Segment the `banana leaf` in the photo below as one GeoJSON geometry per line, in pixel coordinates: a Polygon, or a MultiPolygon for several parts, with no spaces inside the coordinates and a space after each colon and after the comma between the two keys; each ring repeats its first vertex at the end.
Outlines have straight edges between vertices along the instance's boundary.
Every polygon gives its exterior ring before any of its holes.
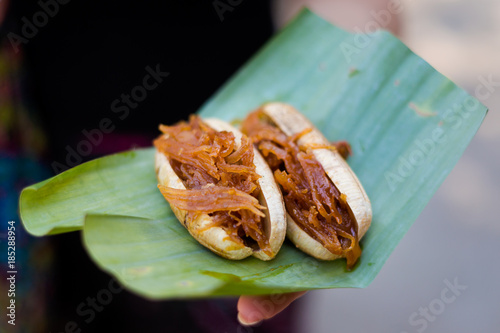
{"type": "Polygon", "coordinates": [[[363,254],[356,268],[347,272],[344,260],[324,262],[309,257],[286,241],[275,260],[265,262],[252,258],[239,261],[230,261],[217,256],[198,244],[175,218],[157,188],[153,164],[154,148],[130,151],[90,161],[24,190],[20,198],[20,211],[24,227],[34,235],[40,236],[80,230],[88,253],[98,266],[111,274],[130,290],[151,299],[202,297],[224,295],[275,293],[323,288],[366,287],[375,277],[393,250],[456,163],[479,127],[486,113],[486,108],[412,52],[390,33],[382,31],[367,35],[355,35],[335,27],[307,10],[303,10],[298,17],[270,41],[217,92],[198,112],[204,117],[213,116],[231,121],[243,118],[250,111],[267,101],[280,101],[290,103],[303,112],[331,140],[348,140],[354,152],[348,161],[367,191],[373,205],[373,220],[371,228],[361,242],[363,254]]]}

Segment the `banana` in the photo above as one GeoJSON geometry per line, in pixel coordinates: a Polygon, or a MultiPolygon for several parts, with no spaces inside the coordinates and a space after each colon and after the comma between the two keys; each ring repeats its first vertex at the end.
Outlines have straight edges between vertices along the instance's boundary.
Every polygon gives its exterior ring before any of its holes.
{"type": "MultiPolygon", "coordinates": [[[[286,235],[286,213],[281,193],[274,179],[271,171],[258,151],[253,147],[254,152],[253,163],[255,167],[255,171],[260,177],[257,181],[260,188],[258,199],[259,205],[265,207],[262,211],[265,216],[262,219],[264,235],[268,239],[270,251],[263,251],[262,249],[246,245],[242,242],[238,242],[231,238],[223,227],[214,225],[212,216],[204,212],[192,212],[170,203],[171,208],[177,218],[198,242],[215,253],[227,259],[238,260],[251,256],[264,260],[271,260],[279,251],[286,235]]],[[[160,189],[186,190],[186,185],[175,172],[170,162],[170,156],[161,151],[158,147],[155,156],[155,168],[160,189]]],[[[235,140],[234,151],[241,147],[242,133],[230,125],[220,120],[214,119],[204,119],[203,122],[211,128],[219,132],[224,131],[233,133],[235,140]]],[[[168,137],[168,134],[163,134],[159,139],[168,137]]]]}
{"type": "MultiPolygon", "coordinates": [[[[363,187],[354,173],[344,159],[320,132],[313,126],[311,122],[292,106],[284,103],[273,102],[263,105],[259,110],[272,121],[277,128],[289,137],[297,136],[296,143],[302,149],[311,151],[316,159],[323,168],[326,174],[331,180],[341,194],[345,196],[345,200],[351,209],[357,223],[357,242],[363,237],[371,224],[372,216],[371,203],[363,187]]],[[[301,228],[287,212],[287,237],[300,249],[306,253],[318,259],[325,260],[332,260],[346,256],[333,253],[326,248],[317,240],[301,228]]],[[[243,133],[246,125],[243,121],[243,133]]],[[[253,141],[259,146],[258,140],[253,141]]],[[[355,263],[351,262],[351,266],[355,263]]]]}

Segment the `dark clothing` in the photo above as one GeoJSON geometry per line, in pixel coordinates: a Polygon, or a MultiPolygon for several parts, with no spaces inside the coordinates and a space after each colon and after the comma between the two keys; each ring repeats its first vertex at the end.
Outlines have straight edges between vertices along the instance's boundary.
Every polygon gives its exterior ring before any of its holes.
{"type": "MultiPolygon", "coordinates": [[[[102,118],[111,120],[109,127],[116,127],[103,139],[116,138],[121,139],[123,134],[136,135],[134,144],[143,145],[158,134],[158,123],[172,123],[196,111],[273,33],[268,1],[201,1],[197,0],[165,1],[74,1],[59,6],[58,11],[24,46],[26,68],[29,73],[29,91],[47,130],[53,159],[62,162],[67,154],[67,145],[76,150],[76,144],[85,137],[81,131],[99,128],[102,118]],[[156,88],[150,90],[133,87],[142,86],[148,67],[169,73],[156,88]],[[142,141],[137,134],[147,134],[147,142],[142,141]],[[124,95],[130,95],[128,104],[124,95]],[[229,7],[220,7],[221,3],[229,7]]],[[[36,1],[13,1],[9,21],[13,31],[23,37],[24,16],[33,23],[35,14],[43,10],[36,1]]],[[[114,146],[107,143],[94,146],[91,156],[110,152],[102,147],[114,146]]],[[[149,87],[154,86],[154,80],[149,80],[149,87]]]]}
{"type": "MultiPolygon", "coordinates": [[[[24,97],[32,109],[36,110],[48,139],[48,150],[44,157],[52,171],[57,172],[95,157],[138,146],[150,146],[153,138],[158,136],[158,123],[171,124],[193,113],[243,64],[268,40],[272,33],[272,26],[269,2],[260,0],[178,1],[91,1],[46,0],[38,1],[12,1],[2,30],[3,36],[21,48],[25,65],[24,97]]],[[[82,246],[78,232],[50,237],[55,253],[47,327],[53,332],[64,331],[71,320],[84,332],[247,332],[236,321],[236,299],[220,300],[152,302],[125,291],[114,295],[111,303],[91,317],[89,312],[83,316],[77,308],[109,285],[110,277],[98,269],[89,259],[82,246]]],[[[291,332],[289,317],[286,312],[251,332],[291,332]]]]}

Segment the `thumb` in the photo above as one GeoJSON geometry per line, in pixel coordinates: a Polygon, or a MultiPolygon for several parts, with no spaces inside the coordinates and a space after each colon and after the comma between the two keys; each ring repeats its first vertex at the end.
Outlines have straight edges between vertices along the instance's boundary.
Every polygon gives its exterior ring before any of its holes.
{"type": "Polygon", "coordinates": [[[238,321],[243,325],[247,326],[254,325],[266,319],[272,318],[286,308],[292,302],[306,293],[305,291],[301,292],[298,292],[282,294],[262,295],[256,296],[240,296],[237,306],[238,312],[238,321]]]}

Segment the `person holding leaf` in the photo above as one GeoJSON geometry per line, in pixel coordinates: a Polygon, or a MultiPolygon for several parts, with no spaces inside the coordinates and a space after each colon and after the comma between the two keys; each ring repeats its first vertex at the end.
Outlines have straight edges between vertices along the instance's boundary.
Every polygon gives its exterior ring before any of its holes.
{"type": "MultiPolygon", "coordinates": [[[[365,33],[374,28],[384,28],[397,32],[399,28],[398,12],[389,8],[387,0],[333,1],[296,0],[256,1],[172,1],[150,4],[134,1],[115,2],[54,0],[4,2],[0,2],[1,35],[0,64],[8,61],[15,73],[2,71],[0,80],[14,82],[20,90],[11,89],[4,99],[13,102],[2,109],[0,128],[0,162],[5,163],[11,171],[0,178],[0,185],[9,184],[8,193],[17,193],[26,183],[14,179],[28,178],[32,183],[95,158],[132,148],[150,146],[159,122],[172,124],[194,112],[269,39],[276,30],[284,26],[302,6],[308,6],[320,15],[342,27],[365,33]],[[15,167],[22,160],[29,175],[19,175],[15,167]]],[[[103,329],[144,331],[162,326],[165,312],[179,319],[168,323],[173,331],[217,331],[199,320],[213,322],[213,318],[198,317],[197,322],[189,319],[200,309],[210,309],[212,315],[220,321],[229,322],[226,302],[213,303],[202,301],[197,303],[169,302],[151,303],[125,291],[116,294],[113,302],[101,311],[95,310],[95,316],[81,316],[76,309],[109,282],[109,277],[97,269],[83,250],[78,233],[72,233],[41,240],[25,236],[30,249],[44,247],[43,264],[36,273],[52,294],[35,297],[37,290],[29,287],[24,297],[46,306],[45,316],[34,316],[34,321],[46,322],[40,326],[53,331],[63,331],[68,322],[77,322],[75,329],[99,331],[103,329]]],[[[289,308],[282,318],[259,326],[259,331],[292,331],[291,318],[294,308],[288,306],[305,292],[278,295],[258,296],[241,296],[237,305],[237,318],[243,325],[253,325],[274,317],[284,309],[289,308]]],[[[3,221],[16,208],[12,203],[9,207],[0,206],[3,221]]],[[[233,329],[238,325],[233,317],[225,328],[233,329]]]]}

